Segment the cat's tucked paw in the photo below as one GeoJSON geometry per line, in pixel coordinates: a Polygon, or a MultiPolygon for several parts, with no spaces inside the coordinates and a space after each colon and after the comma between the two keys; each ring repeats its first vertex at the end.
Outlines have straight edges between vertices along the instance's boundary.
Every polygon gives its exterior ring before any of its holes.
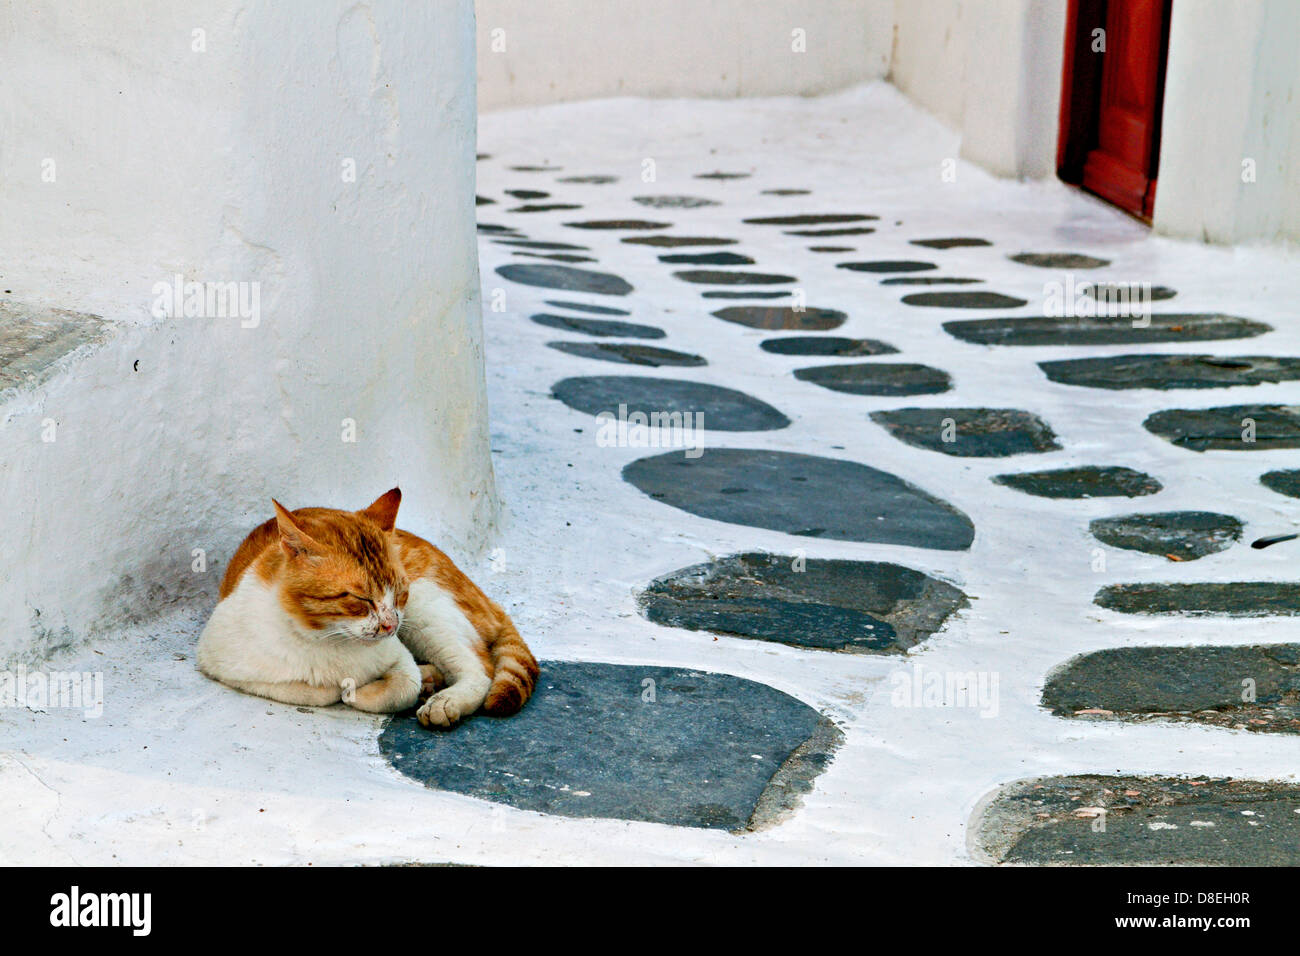
{"type": "Polygon", "coordinates": [[[447,686],[444,678],[437,666],[432,664],[420,664],[419,666],[422,682],[420,697],[424,698],[447,686]]]}
{"type": "Polygon", "coordinates": [[[442,691],[429,698],[417,711],[416,715],[421,724],[426,727],[431,727],[449,728],[458,722],[463,715],[458,701],[448,691],[442,691]]]}

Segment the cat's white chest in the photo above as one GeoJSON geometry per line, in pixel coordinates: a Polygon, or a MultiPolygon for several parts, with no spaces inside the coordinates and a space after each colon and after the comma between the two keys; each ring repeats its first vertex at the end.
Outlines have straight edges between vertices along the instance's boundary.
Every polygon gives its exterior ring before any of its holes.
{"type": "Polygon", "coordinates": [[[275,592],[252,573],[246,573],[230,595],[219,602],[199,639],[197,651],[199,669],[216,679],[270,682],[302,681],[317,686],[338,686],[348,679],[360,686],[387,672],[405,651],[395,636],[372,643],[315,637],[300,630],[284,610],[275,592]]]}

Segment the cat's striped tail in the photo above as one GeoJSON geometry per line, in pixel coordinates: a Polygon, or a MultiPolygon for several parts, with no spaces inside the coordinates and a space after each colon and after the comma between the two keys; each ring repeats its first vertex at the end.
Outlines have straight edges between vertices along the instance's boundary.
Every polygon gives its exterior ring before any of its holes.
{"type": "Polygon", "coordinates": [[[482,709],[487,713],[494,716],[509,716],[519,711],[532,694],[539,674],[539,667],[533,655],[511,621],[502,613],[504,620],[490,648],[490,655],[493,666],[492,681],[482,709]]]}

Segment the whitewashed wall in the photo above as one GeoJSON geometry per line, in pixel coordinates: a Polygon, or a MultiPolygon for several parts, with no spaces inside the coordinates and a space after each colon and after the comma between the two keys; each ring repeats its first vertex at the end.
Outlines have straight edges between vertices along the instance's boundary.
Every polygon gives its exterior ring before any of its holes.
{"type": "Polygon", "coordinates": [[[1161,151],[1153,225],[1164,233],[1225,243],[1253,240],[1300,240],[1300,4],[1292,0],[1239,0],[1228,15],[1218,0],[1178,0],[1173,5],[1161,151]]]}
{"type": "Polygon", "coordinates": [[[0,7],[0,191],[0,257],[10,298],[104,315],[116,328],[109,342],[41,385],[0,401],[0,514],[4,515],[0,610],[0,659],[31,658],[186,601],[210,601],[229,555],[250,527],[270,516],[271,495],[289,505],[361,506],[396,483],[406,492],[402,520],[458,553],[481,546],[495,521],[496,501],[488,447],[473,202],[475,129],[473,9],[470,0],[355,5],[345,0],[152,0],[128,5],[62,0],[0,7]],[[180,273],[186,281],[259,283],[261,317],[254,328],[237,318],[155,316],[153,285],[180,273]],[[195,548],[206,553],[206,571],[193,571],[195,548]],[[43,441],[48,421],[58,423],[55,441],[43,441]]]}
{"type": "Polygon", "coordinates": [[[896,31],[890,79],[916,102],[962,133],[961,155],[1003,176],[1038,178],[1054,175],[1067,0],[897,0],[894,9],[896,31]]]}
{"type": "Polygon", "coordinates": [[[883,76],[888,71],[893,21],[892,0],[658,0],[634,3],[624,0],[478,0],[479,105],[483,110],[608,96],[724,97],[822,93],[883,76]]]}

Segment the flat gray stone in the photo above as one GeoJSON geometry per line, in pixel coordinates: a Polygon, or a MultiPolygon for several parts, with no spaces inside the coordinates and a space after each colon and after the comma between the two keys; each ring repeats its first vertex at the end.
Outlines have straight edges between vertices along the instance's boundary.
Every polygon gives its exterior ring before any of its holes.
{"type": "Polygon", "coordinates": [[[833,336],[789,336],[766,339],[759,344],[763,350],[775,354],[806,356],[835,356],[844,357],[871,356],[898,353],[898,348],[878,340],[849,338],[833,336]]]}
{"type": "Polygon", "coordinates": [[[821,237],[866,235],[874,233],[876,229],[869,227],[845,227],[841,228],[807,229],[783,230],[785,235],[804,237],[821,237]]]}
{"type": "Polygon", "coordinates": [[[879,216],[863,214],[800,214],[768,217],[749,218],[742,220],[746,223],[760,225],[785,226],[826,225],[877,220],[879,216]]]}
{"type": "Polygon", "coordinates": [[[971,823],[974,844],[995,863],[1048,865],[1251,866],[1297,866],[1300,862],[1300,786],[1276,781],[1142,776],[1079,775],[1025,780],[999,789],[980,807],[971,823]]]}
{"type": "Polygon", "coordinates": [[[1092,520],[1089,531],[1101,542],[1118,548],[1191,560],[1224,550],[1240,539],[1243,528],[1242,521],[1230,515],[1200,511],[1176,511],[1170,512],[1133,514],[1092,520]]]}
{"type": "Polygon", "coordinates": [[[1100,589],[1094,597],[1094,604],[1122,613],[1153,614],[1180,614],[1194,616],[1221,615],[1235,617],[1291,616],[1300,614],[1300,584],[1281,582],[1209,582],[1205,583],[1153,583],[1114,585],[1100,589]]]}
{"type": "Polygon", "coordinates": [[[398,772],[432,789],[453,792],[522,809],[567,817],[636,820],[681,826],[739,831],[773,824],[794,810],[843,737],[817,710],[767,685],[728,675],[650,666],[544,661],[533,699],[516,715],[505,719],[476,716],[443,733],[422,728],[410,712],[391,718],[379,738],[380,753],[398,772]]]}
{"type": "Polygon", "coordinates": [[[506,211],[513,213],[533,213],[563,210],[573,210],[582,208],[581,204],[565,203],[530,203],[510,208],[506,211]]]}
{"type": "Polygon", "coordinates": [[[685,253],[661,255],[658,260],[666,263],[675,264],[721,265],[752,265],[755,261],[751,257],[731,252],[709,252],[707,253],[685,253]]]}
{"type": "Polygon", "coordinates": [[[1145,473],[1121,466],[1082,466],[1078,467],[993,476],[994,482],[1035,496],[1058,499],[1082,499],[1106,497],[1137,497],[1158,493],[1163,487],[1159,481],[1145,473]]]}
{"type": "Polygon", "coordinates": [[[34,307],[8,300],[0,300],[0,391],[36,386],[47,380],[55,373],[61,360],[80,348],[104,341],[111,333],[112,325],[98,316],[56,309],[34,307]]]}
{"type": "Polygon", "coordinates": [[[1300,733],[1300,644],[1275,645],[1111,648],[1076,657],[1048,675],[1041,702],[1056,715],[1084,719],[1178,722],[1270,733],[1300,733]]]}
{"type": "Polygon", "coordinates": [[[622,278],[612,274],[598,272],[561,265],[511,263],[497,267],[496,272],[508,280],[531,286],[610,295],[627,295],[634,288],[622,278]]]}
{"type": "Polygon", "coordinates": [[[669,228],[673,224],[642,220],[620,219],[618,220],[600,220],[563,223],[568,227],[589,230],[605,230],[628,231],[651,230],[669,228]]]}
{"type": "Polygon", "coordinates": [[[651,208],[696,208],[720,205],[716,200],[697,197],[678,195],[662,195],[658,196],[643,196],[633,197],[635,202],[651,208]]]}
{"type": "Polygon", "coordinates": [[[661,339],[667,336],[663,330],[656,327],[634,323],[567,316],[547,313],[539,313],[531,316],[531,321],[543,326],[603,337],[618,337],[648,339],[661,339]]]}
{"type": "MultiPolygon", "coordinates": [[[[902,297],[902,302],[911,306],[922,307],[976,309],[1005,308],[1016,308],[1028,304],[1027,300],[999,293],[986,291],[948,292],[939,291],[911,293],[902,297]]],[[[945,329],[952,323],[945,323],[945,329]]]]}
{"type": "Polygon", "coordinates": [[[790,290],[756,290],[749,289],[740,291],[717,290],[702,291],[701,296],[706,299],[755,300],[764,300],[782,298],[791,295],[790,290]]]}
{"type": "Polygon", "coordinates": [[[900,276],[881,280],[881,285],[901,285],[922,286],[945,285],[965,285],[982,283],[984,280],[976,278],[962,277],[920,276],[900,276]]]}
{"type": "Polygon", "coordinates": [[[584,256],[576,255],[571,252],[529,252],[517,251],[512,255],[523,256],[530,259],[549,259],[554,263],[594,263],[595,259],[590,256],[584,256]]]}
{"type": "Polygon", "coordinates": [[[900,544],[942,550],[966,550],[974,538],[974,526],[960,510],[891,474],[854,462],[786,452],[737,448],[707,448],[701,457],[690,458],[677,451],[633,461],[623,469],[623,478],[656,500],[705,518],[803,536],[839,540],[900,544]]]}
{"type": "Polygon", "coordinates": [[[1251,451],[1300,447],[1300,406],[1264,405],[1241,405],[1199,409],[1174,409],[1153,413],[1142,424],[1147,430],[1177,446],[1199,452],[1211,449],[1218,450],[1251,451]],[[1248,431],[1253,422],[1253,435],[1248,431]]]}
{"type": "Polygon", "coordinates": [[[1110,264],[1109,260],[1078,253],[1034,253],[1026,252],[1008,256],[1011,260],[1019,263],[1042,268],[1069,269],[1089,269],[1102,267],[1110,264]]]}
{"type": "Polygon", "coordinates": [[[872,413],[869,417],[896,438],[910,445],[959,457],[1003,457],[1020,454],[1052,451],[1061,449],[1050,426],[1033,413],[1015,409],[969,408],[906,408],[872,413]]]}
{"type": "Polygon", "coordinates": [[[594,314],[603,315],[631,315],[628,310],[621,309],[600,305],[596,305],[571,301],[557,300],[546,300],[546,304],[558,308],[562,308],[594,314]]]}
{"type": "Polygon", "coordinates": [[[910,240],[911,244],[934,249],[945,249],[969,247],[989,246],[993,243],[980,238],[957,237],[953,238],[942,238],[910,240]]]}
{"type": "Polygon", "coordinates": [[[1140,284],[1110,283],[1090,283],[1085,284],[1080,288],[1083,294],[1102,304],[1124,304],[1143,303],[1168,300],[1176,296],[1176,291],[1165,286],[1153,285],[1147,288],[1140,284]]]}
{"type": "Polygon", "coordinates": [[[593,257],[586,256],[568,253],[539,253],[519,250],[515,250],[512,255],[534,258],[538,258],[569,263],[584,262],[596,262],[597,260],[593,257]]]}
{"type": "Polygon", "coordinates": [[[938,268],[935,263],[912,260],[879,260],[875,261],[847,262],[837,264],[837,268],[853,271],[873,273],[891,273],[928,271],[938,268]]]}
{"type": "Polygon", "coordinates": [[[622,411],[629,420],[640,415],[649,423],[673,423],[680,429],[690,422],[692,427],[718,431],[762,431],[786,428],[791,420],[771,405],[737,390],[694,381],[633,376],[589,376],[564,379],[553,386],[552,395],[570,407],[594,415],[605,412],[618,417],[622,411]]]}
{"type": "Polygon", "coordinates": [[[1284,495],[1295,498],[1300,498],[1300,470],[1278,470],[1265,473],[1260,479],[1261,483],[1271,490],[1284,495]]]}
{"type": "Polygon", "coordinates": [[[560,182],[568,183],[602,185],[615,183],[619,180],[617,176],[601,174],[593,174],[591,175],[579,175],[563,177],[558,180],[560,182]]]}
{"type": "Polygon", "coordinates": [[[968,606],[968,599],[958,588],[915,570],[892,563],[843,560],[806,559],[762,553],[745,553],[685,568],[652,582],[638,597],[641,610],[649,620],[663,625],[822,650],[872,654],[903,653],[938,631],[953,613],[968,606]]]}
{"type": "Polygon", "coordinates": [[[701,356],[653,346],[629,343],[583,342],[556,341],[547,343],[548,347],[576,356],[617,363],[651,367],[669,366],[684,367],[697,367],[707,365],[707,361],[701,356]]]}
{"type": "Polygon", "coordinates": [[[722,285],[761,285],[784,284],[796,282],[796,277],[780,274],[723,270],[684,270],[672,273],[675,277],[685,281],[699,284],[722,285]]]}
{"type": "Polygon", "coordinates": [[[713,317],[752,328],[771,330],[810,331],[823,331],[840,327],[848,317],[846,313],[832,309],[809,307],[797,310],[789,306],[732,306],[712,312],[713,317]]]}
{"type": "Polygon", "coordinates": [[[590,251],[590,247],[581,245],[561,242],[530,240],[514,238],[492,240],[495,244],[537,250],[566,251],[590,251]]]}
{"type": "Polygon", "coordinates": [[[855,363],[798,369],[793,373],[797,379],[815,384],[831,390],[850,394],[896,396],[943,393],[951,389],[951,377],[942,370],[919,364],[907,363],[855,363]]]}
{"type": "Polygon", "coordinates": [[[735,239],[716,237],[694,237],[656,235],[648,236],[623,237],[620,241],[624,243],[646,245],[654,247],[663,247],[667,248],[730,245],[736,244],[739,240],[735,239]]]}
{"type": "Polygon", "coordinates": [[[1273,330],[1269,325],[1238,317],[1218,314],[1169,314],[1149,316],[1149,326],[1135,327],[1131,317],[1050,317],[1034,316],[952,321],[944,323],[943,328],[956,338],[977,344],[1023,346],[1052,345],[1089,345],[1207,341],[1253,337],[1273,330]]]}
{"type": "Polygon", "coordinates": [[[1038,363],[1049,379],[1064,384],[1114,390],[1149,388],[1159,390],[1247,386],[1300,379],[1300,358],[1263,356],[1167,355],[1141,354],[1044,362],[1038,363]]]}

